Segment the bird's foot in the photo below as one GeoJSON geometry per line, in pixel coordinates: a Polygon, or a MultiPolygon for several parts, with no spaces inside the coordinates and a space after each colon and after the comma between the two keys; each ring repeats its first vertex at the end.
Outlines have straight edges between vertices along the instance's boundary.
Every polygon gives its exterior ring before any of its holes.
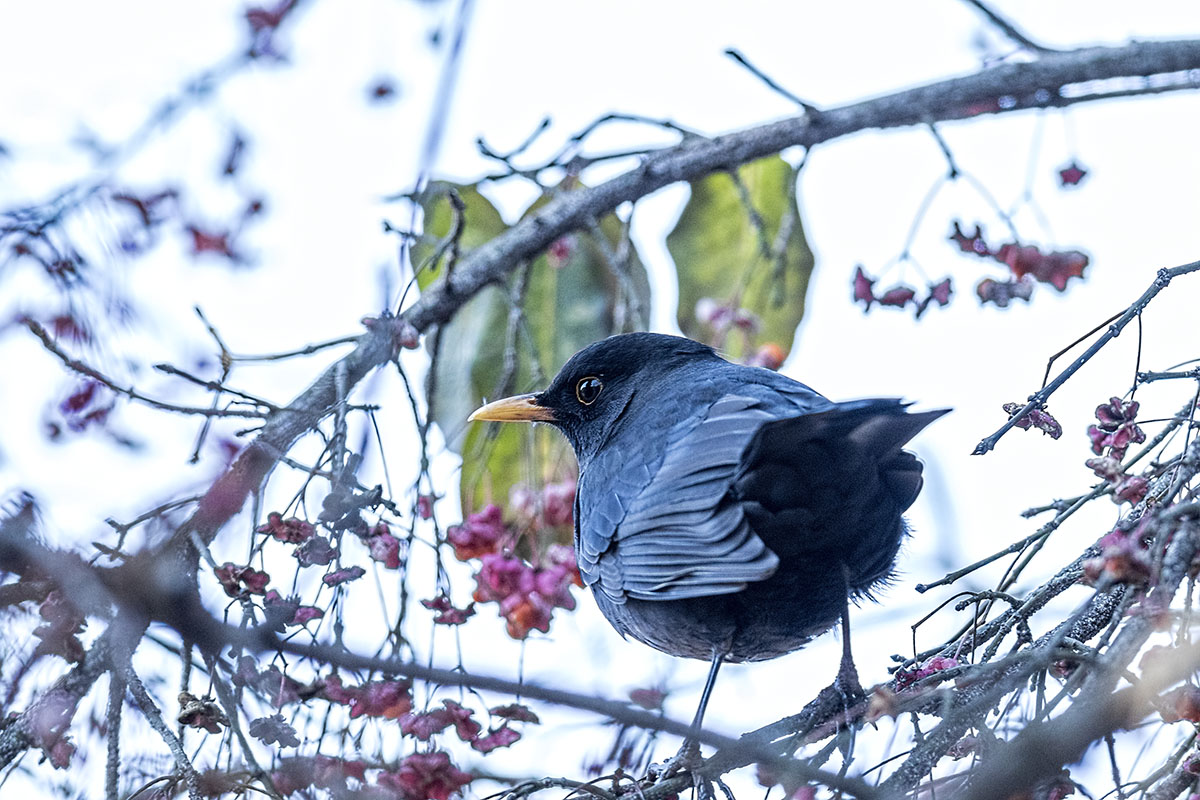
{"type": "Polygon", "coordinates": [[[851,662],[848,669],[844,666],[839,671],[832,686],[842,697],[845,708],[849,709],[867,697],[867,693],[862,686],[858,676],[857,671],[851,662]]]}
{"type": "Polygon", "coordinates": [[[814,702],[821,719],[834,724],[837,728],[851,727],[854,720],[865,711],[865,701],[869,695],[863,688],[855,673],[846,674],[840,671],[836,679],[820,692],[814,702]]]}
{"type": "MultiPolygon", "coordinates": [[[[691,739],[685,741],[679,752],[674,756],[663,763],[650,765],[646,778],[653,785],[685,773],[691,778],[694,800],[715,800],[716,796],[712,781],[699,771],[704,764],[699,744],[691,739]]],[[[721,784],[727,795],[728,790],[721,784]]]]}
{"type": "Polygon", "coordinates": [[[703,762],[699,743],[691,739],[686,739],[676,755],[661,764],[653,764],[649,767],[647,777],[654,783],[659,783],[683,772],[688,772],[694,775],[703,762]]]}
{"type": "Polygon", "coordinates": [[[856,667],[847,646],[842,658],[837,675],[830,689],[839,693],[843,712],[844,723],[848,725],[852,722],[852,711],[866,699],[868,695],[861,684],[856,667]]]}
{"type": "Polygon", "coordinates": [[[692,780],[693,796],[697,800],[715,800],[715,794],[712,782],[699,771],[704,762],[698,741],[687,739],[676,755],[661,764],[653,764],[648,768],[647,779],[654,785],[686,772],[692,780]]]}

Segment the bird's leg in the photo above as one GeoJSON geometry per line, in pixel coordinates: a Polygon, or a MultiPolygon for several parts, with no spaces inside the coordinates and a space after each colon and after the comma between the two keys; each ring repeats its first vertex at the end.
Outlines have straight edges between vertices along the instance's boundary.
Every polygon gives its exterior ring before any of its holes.
{"type": "Polygon", "coordinates": [[[852,654],[851,638],[849,618],[849,601],[847,598],[841,620],[843,653],[835,681],[835,685],[841,693],[846,702],[847,708],[854,702],[867,695],[860,682],[852,654]]]}
{"type": "Polygon", "coordinates": [[[849,592],[844,606],[841,620],[843,652],[837,675],[828,691],[832,690],[840,699],[842,707],[842,719],[837,738],[844,764],[848,765],[852,758],[855,736],[852,713],[853,709],[866,697],[866,693],[862,687],[852,655],[851,636],[849,618],[849,592]]]}
{"type": "Polygon", "coordinates": [[[698,757],[700,753],[699,741],[693,736],[700,731],[708,702],[714,687],[718,672],[723,662],[724,654],[714,647],[709,671],[699,704],[691,725],[693,733],[685,740],[680,752],[681,757],[685,752],[692,753],[698,757]]]}
{"type": "Polygon", "coordinates": [[[866,693],[862,688],[852,654],[851,635],[849,617],[851,588],[849,567],[843,563],[842,568],[845,587],[843,609],[841,617],[842,640],[843,652],[834,686],[842,696],[845,709],[849,711],[853,704],[864,697],[866,693]]]}
{"type": "Polygon", "coordinates": [[[664,764],[656,776],[657,780],[664,780],[684,770],[693,771],[702,762],[699,742],[694,735],[700,731],[708,702],[714,686],[717,675],[724,658],[724,652],[714,647],[710,668],[698,707],[691,725],[691,733],[686,737],[678,753],[664,764]]]}

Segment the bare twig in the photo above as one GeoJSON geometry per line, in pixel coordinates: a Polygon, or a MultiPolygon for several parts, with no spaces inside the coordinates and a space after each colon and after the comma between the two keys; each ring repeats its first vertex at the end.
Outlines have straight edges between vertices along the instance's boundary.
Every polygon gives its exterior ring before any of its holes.
{"type": "Polygon", "coordinates": [[[980,0],[963,0],[969,5],[975,8],[981,13],[1008,38],[1025,49],[1037,54],[1050,54],[1062,52],[1044,46],[1032,40],[1022,32],[1012,23],[980,0]]]}
{"type": "Polygon", "coordinates": [[[359,337],[355,336],[345,336],[322,342],[309,345],[295,350],[270,354],[244,355],[229,354],[230,360],[236,362],[242,361],[247,362],[272,361],[307,356],[325,349],[337,346],[358,343],[359,337]]]}
{"type": "Polygon", "coordinates": [[[265,411],[244,409],[219,409],[183,406],[160,401],[142,394],[131,387],[122,387],[102,373],[82,362],[69,356],[60,348],[46,329],[34,320],[26,318],[24,322],[26,326],[42,343],[45,348],[60,359],[67,368],[101,383],[116,393],[158,409],[174,412],[215,417],[264,418],[268,415],[265,411]]]}
{"type": "Polygon", "coordinates": [[[807,114],[814,115],[821,113],[817,107],[801,99],[783,87],[755,66],[738,50],[734,48],[727,48],[724,53],[746,69],[771,89],[803,109],[807,114]]]}
{"type": "Polygon", "coordinates": [[[1042,408],[1049,397],[1109,342],[1117,337],[1128,323],[1140,314],[1154,297],[1171,282],[1173,278],[1200,270],[1200,261],[1168,269],[1160,269],[1153,283],[1108,329],[1092,346],[1040,390],[1031,396],[1027,404],[995,432],[981,441],[972,452],[976,455],[985,454],[994,448],[999,439],[1018,422],[1035,410],[1042,408]]]}
{"type": "Polygon", "coordinates": [[[960,176],[961,172],[950,148],[936,125],[931,122],[928,126],[929,131],[934,138],[947,162],[948,171],[946,177],[950,180],[955,180],[960,176]]]}
{"type": "Polygon", "coordinates": [[[1121,316],[1122,312],[1118,312],[1097,325],[1086,333],[1078,337],[1072,342],[1054,354],[1048,359],[1043,379],[1042,387],[1044,388],[1049,380],[1054,362],[1075,347],[1086,340],[1106,326],[1110,325],[1121,316]]]}
{"type": "MultiPolygon", "coordinates": [[[[1077,762],[1088,745],[1109,733],[1137,722],[1151,709],[1150,701],[1161,691],[1195,671],[1200,661],[1200,643],[1178,648],[1174,657],[1148,666],[1137,684],[1114,693],[1113,689],[1127,665],[1134,657],[1152,631],[1152,623],[1145,615],[1129,619],[1121,634],[1101,657],[1099,667],[1090,671],[1079,693],[1079,699],[1061,715],[1049,721],[1029,725],[1011,741],[991,754],[972,777],[966,797],[970,800],[1001,800],[1058,773],[1063,764],[1077,762]]],[[[1168,603],[1178,587],[1196,550],[1196,525],[1185,523],[1177,529],[1158,585],[1151,591],[1148,601],[1168,603]]]]}
{"type": "MultiPolygon", "coordinates": [[[[562,778],[547,778],[525,781],[496,793],[486,796],[481,800],[496,800],[501,797],[505,800],[519,800],[549,788],[564,788],[573,790],[565,797],[569,798],[577,794],[587,794],[602,800],[618,800],[616,795],[596,785],[599,778],[589,782],[583,782],[562,778]]],[[[505,784],[512,784],[513,780],[491,775],[479,776],[505,784]]]]}
{"type": "Polygon", "coordinates": [[[126,684],[124,678],[119,672],[114,671],[110,674],[108,700],[105,717],[105,724],[107,731],[107,751],[105,785],[106,800],[119,800],[120,754],[120,731],[126,684]]]}
{"type": "Polygon", "coordinates": [[[246,393],[228,387],[224,382],[224,377],[220,380],[210,380],[201,378],[170,364],[164,363],[154,364],[154,369],[169,375],[182,378],[187,381],[217,393],[233,395],[264,408],[269,412],[277,410],[270,402],[246,393]]]}
{"type": "Polygon", "coordinates": [[[511,161],[526,151],[536,140],[539,136],[549,128],[552,120],[546,116],[527,137],[524,141],[515,148],[502,154],[489,146],[482,137],[477,137],[476,144],[481,154],[488,158],[498,161],[511,167],[511,161]]]}
{"type": "Polygon", "coordinates": [[[200,791],[199,776],[183,748],[183,744],[166,723],[157,705],[134,672],[131,665],[127,664],[121,668],[139,710],[150,725],[159,735],[167,745],[173,756],[177,767],[184,780],[190,800],[201,800],[204,796],[200,791]]]}
{"type": "Polygon", "coordinates": [[[1069,506],[1061,511],[1055,518],[1031,534],[990,555],[960,569],[952,571],[936,581],[926,584],[916,584],[915,591],[922,593],[939,586],[949,585],[1006,555],[1010,555],[1020,552],[1033,543],[1045,538],[1059,527],[1072,515],[1093,499],[1103,494],[1103,489],[1099,488],[1077,499],[1069,506]]]}
{"type": "MultiPolygon", "coordinates": [[[[266,790],[268,795],[278,800],[282,800],[282,796],[275,785],[269,772],[260,765],[255,757],[240,720],[240,710],[236,700],[227,683],[217,679],[212,684],[233,732],[241,744],[243,755],[266,790]]],[[[218,671],[216,657],[206,653],[205,661],[211,675],[215,675],[218,671]]]]}
{"type": "Polygon", "coordinates": [[[1184,371],[1150,371],[1137,373],[1137,382],[1143,384],[1163,380],[1186,379],[1200,379],[1200,367],[1184,371]]]}

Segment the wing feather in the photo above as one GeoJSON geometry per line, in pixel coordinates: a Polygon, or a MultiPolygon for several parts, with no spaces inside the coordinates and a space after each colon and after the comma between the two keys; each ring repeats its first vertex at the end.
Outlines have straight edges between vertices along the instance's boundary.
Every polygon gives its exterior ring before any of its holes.
{"type": "MultiPolygon", "coordinates": [[[[730,394],[714,402],[698,422],[694,419],[678,420],[667,433],[662,454],[626,453],[622,456],[633,463],[659,463],[650,478],[634,474],[632,486],[618,478],[607,486],[591,485],[579,494],[592,499],[589,508],[580,509],[578,537],[580,568],[586,582],[619,604],[629,597],[646,600],[670,600],[740,591],[749,583],[770,577],[778,566],[778,559],[752,530],[740,504],[728,495],[744,453],[756,430],[775,416],[754,398],[730,394]]],[[[599,471],[602,476],[621,475],[621,464],[604,464],[599,471]]],[[[590,480],[587,470],[581,480],[590,480]]]]}

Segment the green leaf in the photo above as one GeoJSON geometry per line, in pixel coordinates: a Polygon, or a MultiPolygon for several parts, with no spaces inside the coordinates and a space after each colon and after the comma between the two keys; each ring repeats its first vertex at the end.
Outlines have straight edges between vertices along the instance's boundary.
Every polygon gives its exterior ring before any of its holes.
{"type": "MultiPolygon", "coordinates": [[[[624,232],[619,219],[609,214],[593,228],[565,235],[529,264],[522,306],[525,321],[517,341],[515,376],[510,386],[500,387],[485,381],[493,375],[476,366],[477,391],[513,393],[541,389],[576,351],[595,341],[618,332],[646,328],[649,310],[649,284],[644,266],[630,243],[623,242],[624,232]]],[[[576,467],[564,438],[550,427],[513,424],[481,424],[469,433],[463,450],[464,464],[460,487],[464,515],[478,510],[489,501],[505,503],[513,486],[522,483],[535,488],[573,477],[576,467]],[[496,429],[489,434],[479,432],[490,427],[496,429]]],[[[479,358],[495,365],[503,361],[503,336],[499,336],[500,355],[483,352],[479,358]]],[[[546,194],[524,213],[528,217],[550,200],[546,194]]]]}
{"type": "MultiPolygon", "coordinates": [[[[441,327],[438,356],[435,362],[434,392],[429,399],[429,416],[441,429],[451,450],[460,453],[467,425],[466,417],[477,407],[482,397],[494,391],[503,363],[504,337],[508,305],[504,292],[493,285],[485,288],[463,306],[450,322],[441,327]]],[[[418,287],[423,291],[443,274],[450,249],[449,235],[456,221],[450,193],[454,191],[463,203],[462,230],[458,243],[460,253],[465,254],[507,229],[497,209],[474,187],[436,182],[430,185],[423,196],[424,233],[410,255],[417,270],[418,287]]],[[[427,347],[432,348],[435,336],[426,338],[427,347]]]]}
{"type": "Polygon", "coordinates": [[[506,326],[508,302],[502,289],[489,285],[462,306],[452,319],[441,327],[439,333],[426,338],[426,344],[431,351],[436,337],[440,337],[434,368],[433,392],[429,400],[429,418],[439,426],[451,451],[461,453],[469,414],[480,406],[484,397],[493,397],[502,372],[504,360],[504,333],[506,326]]]}
{"type": "Polygon", "coordinates": [[[729,173],[715,173],[691,184],[691,196],[672,232],[667,236],[667,246],[675,262],[679,286],[678,322],[685,335],[717,345],[731,358],[747,358],[759,344],[775,343],[787,354],[803,314],[805,295],[815,260],[804,235],[795,194],[795,170],[777,155],[745,165],[736,171],[746,196],[729,173]],[[703,298],[711,298],[720,305],[751,311],[761,321],[761,329],[752,336],[712,329],[696,319],[696,303],[703,298]]]}
{"type": "MultiPolygon", "coordinates": [[[[482,423],[466,428],[466,416],[487,398],[543,388],[570,356],[587,344],[615,333],[647,327],[651,297],[646,270],[615,215],[607,215],[594,227],[565,235],[525,267],[518,267],[505,288],[488,287],[466,304],[442,330],[430,413],[445,435],[449,446],[464,456],[460,487],[464,515],[480,510],[487,502],[506,503],[512,486],[521,482],[536,487],[574,474],[574,461],[563,437],[546,426],[482,423]],[[517,328],[509,374],[505,372],[510,300],[520,280],[525,280],[521,308],[524,321],[517,328]]],[[[464,229],[459,241],[463,253],[506,229],[496,209],[472,187],[439,185],[424,207],[427,234],[413,253],[414,264],[432,258],[451,231],[455,218],[447,191],[452,187],[462,200],[464,229]]],[[[551,199],[546,194],[524,213],[528,217],[551,199]]],[[[555,194],[576,189],[576,185],[557,187],[555,194]]],[[[422,276],[418,284],[424,289],[433,279],[422,276]]]]}
{"type": "Polygon", "coordinates": [[[449,237],[455,223],[455,213],[450,193],[455,192],[465,206],[462,213],[463,227],[458,242],[460,252],[465,253],[492,239],[507,228],[498,210],[473,185],[460,185],[443,182],[433,182],[426,189],[421,198],[420,204],[423,214],[423,234],[412,247],[411,260],[417,272],[418,287],[423,291],[443,274],[450,248],[449,237]]]}
{"type": "MultiPolygon", "coordinates": [[[[573,354],[588,344],[616,333],[645,329],[648,325],[650,297],[646,270],[631,243],[622,244],[622,225],[614,215],[608,215],[593,229],[566,234],[532,262],[523,309],[542,376],[552,377],[573,354]]],[[[543,196],[526,214],[531,214],[548,200],[543,196]]]]}

